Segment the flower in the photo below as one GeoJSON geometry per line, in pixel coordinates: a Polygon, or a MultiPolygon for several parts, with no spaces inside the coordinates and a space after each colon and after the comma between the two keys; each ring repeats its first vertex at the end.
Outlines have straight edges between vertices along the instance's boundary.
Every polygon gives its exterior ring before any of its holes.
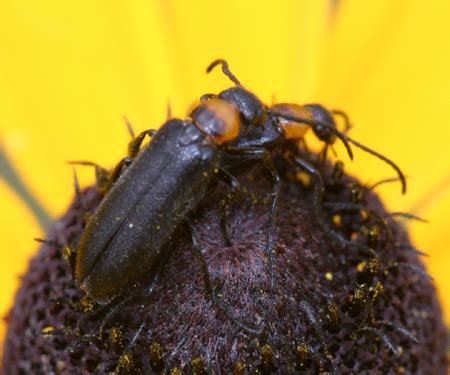
{"type": "MultiPolygon", "coordinates": [[[[86,189],[50,231],[47,239],[24,277],[9,317],[3,364],[10,374],[18,374],[29,369],[42,372],[120,374],[189,373],[197,374],[230,373],[294,374],[299,372],[328,373],[392,372],[446,374],[446,333],[435,291],[429,278],[423,273],[418,255],[409,246],[406,234],[392,218],[386,218],[386,212],[374,194],[328,164],[321,168],[316,155],[299,150],[290,143],[284,143],[281,153],[272,155],[275,167],[281,178],[276,219],[273,223],[273,280],[266,245],[267,226],[271,203],[264,171],[256,169],[240,178],[241,187],[228,208],[227,225],[231,243],[226,247],[220,223],[220,203],[228,190],[218,186],[209,193],[189,217],[189,226],[183,225],[171,236],[170,246],[161,248],[160,263],[151,268],[143,266],[147,252],[142,246],[139,259],[127,252],[131,269],[119,271],[125,264],[116,258],[105,263],[104,257],[114,246],[101,254],[83,283],[87,296],[74,281],[70,267],[70,251],[62,251],[62,244],[76,243],[83,230],[101,241],[93,226],[103,222],[101,212],[109,211],[111,200],[132,177],[150,150],[144,147],[143,157],[135,160],[121,180],[105,197],[99,208],[95,210],[101,198],[94,188],[86,189]],[[323,180],[323,191],[312,173],[308,183],[287,160],[287,153],[316,166],[323,180]],[[110,296],[119,280],[126,283],[123,296],[106,305],[95,305],[93,300],[104,301],[105,291],[110,296]],[[96,213],[86,222],[86,211],[96,213]],[[144,278],[129,278],[143,271],[144,278]],[[143,288],[134,288],[135,283],[142,283],[143,288]]],[[[136,227],[145,228],[152,223],[140,223],[135,216],[136,227]]],[[[118,235],[117,244],[127,237],[118,235]]]]}
{"type": "MultiPolygon", "coordinates": [[[[450,92],[450,51],[447,45],[449,4],[445,1],[426,3],[416,0],[405,2],[380,1],[374,2],[286,1],[267,7],[255,1],[216,3],[206,1],[186,2],[181,1],[157,2],[133,1],[123,4],[100,1],[69,4],[47,0],[38,2],[24,1],[2,1],[0,8],[0,25],[4,55],[0,60],[0,71],[3,77],[0,89],[0,135],[3,149],[33,193],[55,217],[61,215],[71,198],[71,170],[63,161],[78,159],[92,160],[106,166],[114,164],[124,153],[128,138],[120,119],[125,114],[138,130],[156,126],[164,121],[169,98],[173,113],[182,116],[192,100],[205,92],[216,92],[225,85],[222,77],[203,75],[203,69],[216,57],[226,57],[244,84],[269,103],[274,93],[278,101],[317,102],[347,110],[354,124],[351,135],[397,161],[409,177],[409,192],[404,198],[396,185],[383,187],[383,196],[390,208],[396,211],[407,211],[424,201],[418,213],[431,221],[430,225],[410,223],[410,229],[417,246],[430,254],[427,264],[442,297],[450,295],[447,216],[450,212],[449,193],[443,188],[450,164],[448,148],[450,137],[447,122],[447,102],[450,92]]],[[[2,228],[0,263],[0,312],[3,316],[10,307],[15,289],[35,248],[31,238],[43,235],[32,215],[4,180],[0,179],[0,221],[2,228]]],[[[373,181],[391,175],[391,171],[374,159],[359,152],[349,169],[364,179],[373,181]]],[[[93,173],[78,169],[82,183],[86,183],[93,173]]],[[[450,299],[442,298],[447,316],[450,322],[450,299]]]]}

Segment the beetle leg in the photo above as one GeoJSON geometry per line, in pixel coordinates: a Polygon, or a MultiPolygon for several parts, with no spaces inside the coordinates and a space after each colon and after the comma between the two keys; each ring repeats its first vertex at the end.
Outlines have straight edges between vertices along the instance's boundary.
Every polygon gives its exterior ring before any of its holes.
{"type": "Polygon", "coordinates": [[[270,288],[272,291],[274,284],[274,256],[272,246],[273,248],[273,224],[277,209],[280,186],[280,177],[271,160],[269,156],[265,156],[265,169],[268,173],[269,178],[272,185],[272,199],[269,217],[267,221],[266,238],[266,251],[268,259],[268,263],[270,283],[270,288]]]}
{"type": "Polygon", "coordinates": [[[101,191],[104,194],[110,190],[113,185],[117,180],[120,176],[126,167],[130,166],[133,160],[133,158],[129,157],[125,157],[115,166],[109,175],[108,178],[101,191]]]}
{"type": "Polygon", "coordinates": [[[360,204],[353,203],[339,202],[325,202],[322,206],[326,208],[335,211],[345,211],[366,212],[371,219],[376,222],[379,228],[384,231],[385,237],[386,237],[383,243],[378,247],[384,248],[388,242],[392,240],[392,232],[386,221],[379,215],[373,210],[369,210],[364,206],[360,204]]]}
{"type": "Polygon", "coordinates": [[[122,307],[126,305],[130,302],[136,299],[144,297],[147,298],[151,296],[155,290],[155,286],[159,283],[161,274],[161,270],[158,271],[144,293],[139,295],[139,292],[134,295],[129,296],[125,297],[120,301],[113,306],[106,314],[101,323],[99,327],[99,336],[102,337],[106,326],[116,313],[120,311],[122,307]]]}
{"type": "Polygon", "coordinates": [[[111,319],[115,314],[121,310],[123,306],[136,299],[143,299],[147,300],[154,292],[156,287],[160,281],[162,272],[167,261],[171,254],[171,251],[167,251],[162,255],[158,262],[154,267],[155,273],[152,277],[152,279],[144,291],[140,288],[136,289],[132,294],[122,298],[119,302],[115,303],[113,307],[106,313],[99,327],[99,336],[102,337],[106,326],[111,319]]]}
{"type": "Polygon", "coordinates": [[[307,162],[298,157],[293,156],[289,159],[294,165],[304,170],[316,179],[316,183],[312,184],[313,188],[313,206],[315,217],[317,222],[321,228],[325,233],[342,247],[353,246],[357,245],[353,241],[345,239],[342,235],[331,229],[331,227],[327,224],[322,215],[322,207],[323,193],[324,189],[322,176],[318,170],[313,166],[307,162]]]}
{"type": "Polygon", "coordinates": [[[261,159],[263,162],[265,172],[266,171],[269,181],[272,185],[272,199],[269,217],[267,221],[266,238],[266,251],[268,259],[268,263],[270,283],[270,289],[272,290],[274,283],[274,258],[272,249],[273,245],[273,222],[276,214],[278,202],[280,178],[277,171],[272,162],[269,151],[262,147],[233,148],[227,148],[227,152],[246,156],[250,159],[261,159]]]}
{"type": "Polygon", "coordinates": [[[172,252],[168,251],[163,254],[158,262],[152,270],[155,272],[150,282],[145,291],[142,291],[142,288],[135,289],[131,294],[124,297],[119,300],[113,300],[109,305],[98,306],[93,310],[85,313],[77,322],[75,332],[80,332],[82,327],[86,321],[100,314],[105,314],[98,327],[98,336],[100,340],[103,340],[103,336],[107,325],[116,314],[120,312],[123,307],[132,301],[138,299],[143,299],[147,300],[154,293],[156,286],[160,281],[163,270],[168,258],[169,258],[172,252]]]}
{"type": "MultiPolygon", "coordinates": [[[[123,116],[127,128],[132,140],[130,142],[128,146],[128,155],[131,157],[135,157],[139,151],[141,145],[144,139],[147,134],[151,137],[157,132],[153,129],[146,130],[142,132],[136,137],[132,126],[127,117],[123,116]]],[[[167,119],[169,120],[171,117],[171,108],[169,100],[167,103],[167,119]]]]}
{"type": "Polygon", "coordinates": [[[76,203],[80,206],[82,214],[84,219],[86,219],[88,211],[87,210],[84,204],[81,194],[78,177],[75,168],[73,168],[73,184],[76,198],[76,203]]]}
{"type": "Polygon", "coordinates": [[[101,193],[105,192],[105,187],[110,173],[109,172],[106,168],[102,167],[96,163],[88,161],[86,161],[80,160],[82,161],[76,160],[78,161],[69,161],[68,164],[75,165],[91,166],[95,168],[96,186],[97,191],[101,193]]]}
{"type": "Polygon", "coordinates": [[[172,117],[172,109],[171,104],[169,99],[167,100],[166,111],[166,117],[167,121],[171,119],[172,117]]]}
{"type": "Polygon", "coordinates": [[[235,325],[253,335],[260,336],[262,331],[251,327],[237,318],[230,307],[224,303],[213,289],[207,264],[204,258],[204,256],[199,246],[195,232],[195,230],[190,224],[189,226],[191,235],[192,247],[200,263],[202,270],[204,278],[204,282],[206,291],[213,304],[229,318],[235,325]]]}
{"type": "Polygon", "coordinates": [[[123,364],[120,360],[126,356],[132,356],[132,351],[134,347],[135,347],[138,340],[146,328],[148,324],[146,320],[144,322],[140,324],[139,328],[135,331],[129,340],[129,341],[126,347],[122,352],[118,359],[116,367],[113,373],[111,374],[117,374],[118,375],[124,373],[121,371],[123,368],[123,364]]]}
{"type": "Polygon", "coordinates": [[[149,129],[142,132],[131,141],[128,146],[128,153],[129,157],[133,158],[136,157],[144,140],[146,135],[150,136],[151,138],[156,132],[157,131],[153,129],[149,129]]]}
{"type": "Polygon", "coordinates": [[[221,228],[226,245],[227,246],[231,246],[231,242],[227,226],[227,210],[231,202],[235,197],[240,187],[239,181],[227,171],[224,169],[220,169],[218,173],[219,179],[227,184],[230,188],[230,190],[226,197],[221,201],[220,208],[220,220],[221,228]]]}
{"type": "Polygon", "coordinates": [[[327,158],[329,145],[327,144],[325,144],[320,152],[318,153],[317,158],[317,162],[320,163],[321,166],[324,166],[327,158]]]}
{"type": "Polygon", "coordinates": [[[62,244],[56,241],[43,239],[39,238],[34,238],[33,240],[37,242],[42,243],[48,246],[54,247],[57,249],[62,251],[65,246],[65,245],[62,244]]]}
{"type": "MultiPolygon", "coordinates": [[[[132,164],[133,158],[129,157],[125,157],[115,166],[111,172],[104,168],[93,162],[87,161],[70,161],[67,163],[74,165],[80,165],[91,166],[95,167],[96,181],[96,188],[99,193],[103,195],[107,193],[112,186],[117,180],[125,168],[132,164]]],[[[74,179],[74,186],[75,184],[75,177],[74,179]]],[[[76,184],[78,185],[78,181],[76,184]]],[[[78,199],[78,192],[77,197],[78,199]]]]}
{"type": "Polygon", "coordinates": [[[323,351],[325,355],[330,361],[333,367],[335,367],[335,361],[330,352],[327,342],[325,338],[325,334],[322,328],[320,320],[314,308],[306,301],[301,301],[299,305],[304,314],[306,318],[313,328],[313,329],[321,344],[323,351]]]}

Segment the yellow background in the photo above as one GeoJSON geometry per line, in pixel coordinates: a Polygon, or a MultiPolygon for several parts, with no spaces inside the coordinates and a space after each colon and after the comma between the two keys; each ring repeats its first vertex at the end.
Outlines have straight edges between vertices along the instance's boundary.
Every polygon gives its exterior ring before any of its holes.
{"type": "MultiPolygon", "coordinates": [[[[270,6],[258,1],[193,1],[109,0],[66,2],[60,1],[2,0],[0,6],[0,144],[39,201],[56,217],[63,213],[73,196],[71,169],[64,161],[77,159],[92,160],[109,167],[124,155],[129,136],[120,116],[126,115],[137,130],[158,127],[164,120],[169,99],[175,115],[184,116],[189,105],[204,92],[216,92],[230,83],[217,72],[209,76],[204,75],[206,65],[217,57],[226,58],[242,83],[270,103],[274,94],[278,101],[320,102],[330,107],[346,109],[355,126],[351,133],[355,138],[394,159],[409,177],[409,193],[403,197],[397,184],[379,189],[390,209],[397,211],[414,211],[430,220],[430,225],[411,224],[410,229],[416,245],[431,255],[425,262],[434,277],[450,323],[450,233],[448,221],[450,214],[450,115],[450,3],[446,0],[430,2],[415,0],[341,1],[338,7],[326,0],[279,1],[270,6]]],[[[16,287],[37,247],[32,238],[43,236],[37,223],[25,206],[0,177],[0,314],[5,315],[11,305],[16,287]]],[[[346,168],[367,182],[394,175],[393,171],[381,161],[357,151],[355,162],[346,168]]],[[[77,168],[83,185],[93,181],[93,170],[77,168]]],[[[0,338],[6,327],[2,324],[0,338]]]]}

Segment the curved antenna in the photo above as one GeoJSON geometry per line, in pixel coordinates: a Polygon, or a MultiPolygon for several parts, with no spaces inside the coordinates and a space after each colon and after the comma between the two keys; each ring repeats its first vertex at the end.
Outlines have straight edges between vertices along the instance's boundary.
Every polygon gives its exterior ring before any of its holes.
{"type": "Polygon", "coordinates": [[[397,173],[401,182],[402,188],[402,193],[405,194],[407,189],[406,178],[401,170],[393,161],[379,153],[366,146],[351,138],[345,134],[338,130],[328,123],[326,122],[297,117],[268,109],[267,112],[279,117],[283,118],[287,120],[306,124],[312,127],[322,126],[327,128],[334,132],[338,138],[342,141],[346,148],[350,158],[353,159],[353,154],[350,148],[349,142],[351,143],[364,151],[373,155],[382,160],[386,163],[390,165],[397,173]]]}
{"type": "Polygon", "coordinates": [[[214,60],[208,67],[207,66],[206,73],[210,73],[216,66],[220,64],[222,68],[223,73],[237,86],[241,86],[240,82],[229,69],[227,61],[223,59],[216,59],[218,60],[214,60]]]}
{"type": "Polygon", "coordinates": [[[414,220],[425,223],[429,223],[429,221],[421,217],[411,213],[405,212],[391,212],[384,215],[382,216],[391,217],[400,217],[406,219],[414,220]]]}
{"type": "Polygon", "coordinates": [[[345,128],[344,127],[343,133],[347,134],[348,132],[352,127],[352,125],[348,116],[347,113],[341,110],[331,110],[331,113],[334,115],[340,116],[344,120],[344,124],[345,128]]]}

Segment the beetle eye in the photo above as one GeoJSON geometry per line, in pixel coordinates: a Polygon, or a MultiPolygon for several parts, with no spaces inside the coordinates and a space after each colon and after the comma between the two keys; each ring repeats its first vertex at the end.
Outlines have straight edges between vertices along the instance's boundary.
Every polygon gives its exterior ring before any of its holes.
{"type": "Polygon", "coordinates": [[[125,157],[123,162],[126,167],[130,166],[132,164],[133,160],[133,158],[129,157],[125,157]]]}
{"type": "MultiPolygon", "coordinates": [[[[330,129],[319,125],[315,127],[314,126],[313,130],[315,134],[319,139],[327,144],[332,144],[335,142],[336,138],[336,134],[330,129]]],[[[335,127],[334,123],[330,123],[330,127],[331,126],[335,127]]]]}

